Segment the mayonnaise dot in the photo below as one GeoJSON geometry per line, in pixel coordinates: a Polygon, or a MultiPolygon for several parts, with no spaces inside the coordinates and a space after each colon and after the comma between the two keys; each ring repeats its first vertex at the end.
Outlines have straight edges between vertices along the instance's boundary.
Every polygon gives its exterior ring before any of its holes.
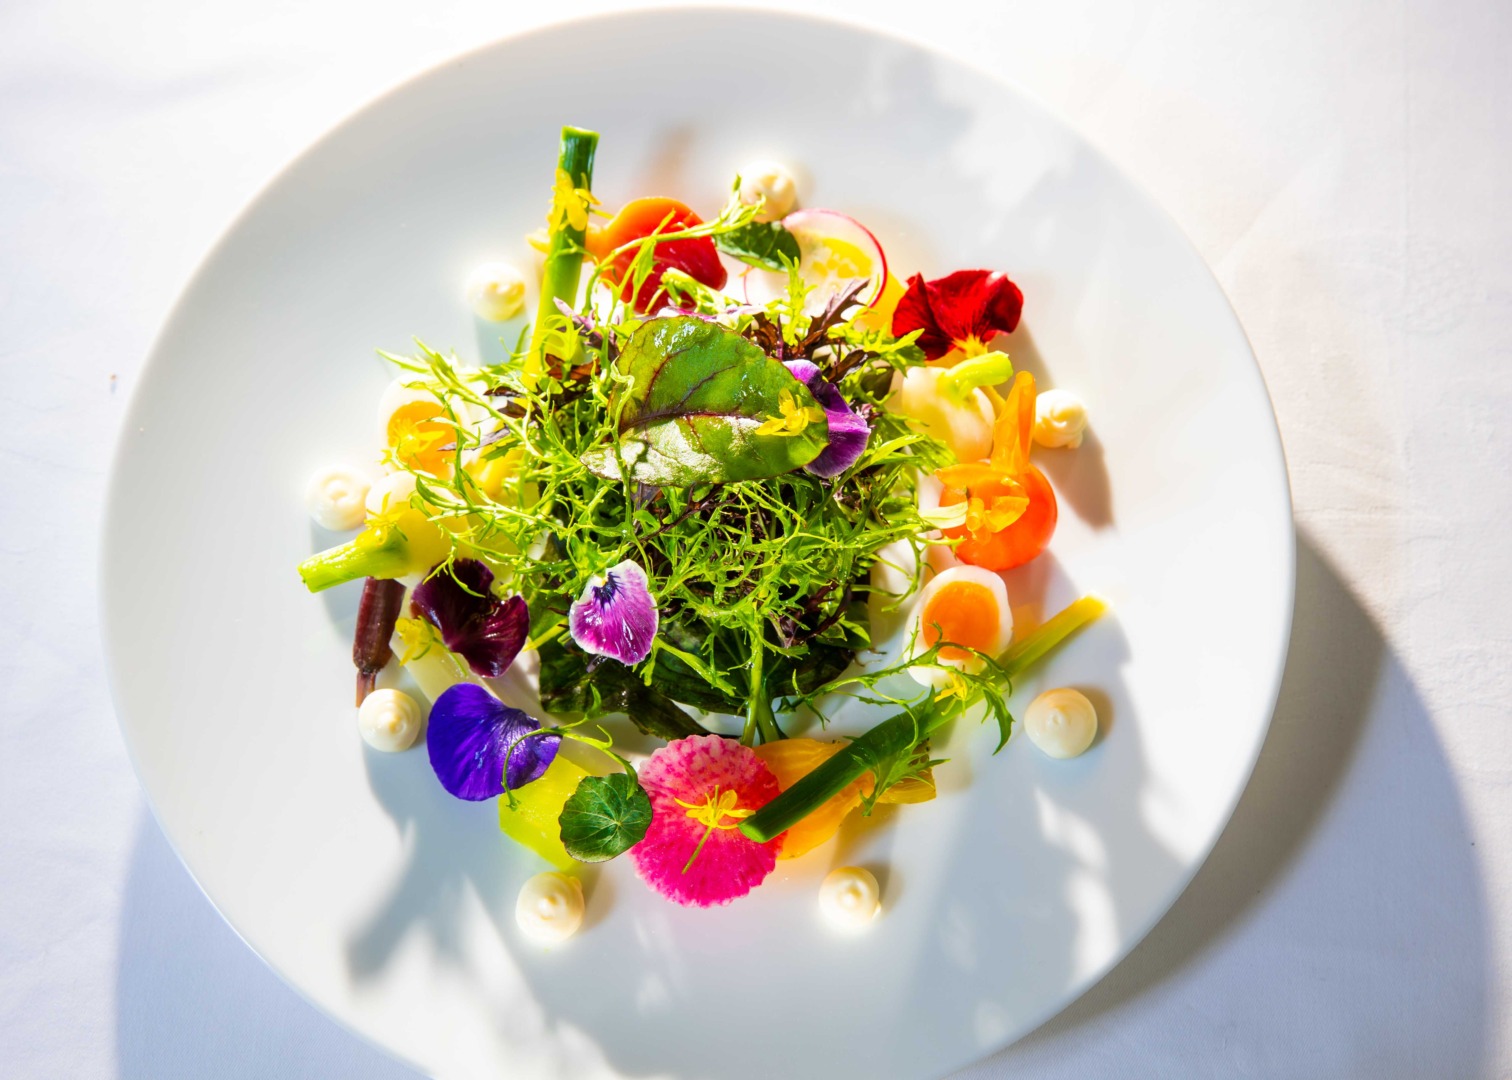
{"type": "Polygon", "coordinates": [[[1024,722],[1031,742],[1043,752],[1052,757],[1062,759],[1078,756],[1090,746],[1097,734],[1098,722],[1095,708],[1085,695],[1072,688],[1059,688],[1043,692],[1030,703],[1024,714],[1024,722]]]}
{"type": "Polygon", "coordinates": [[[397,471],[386,474],[372,483],[367,492],[365,503],[366,514],[376,515],[408,505],[416,489],[416,479],[413,474],[405,471],[397,471]]]}
{"type": "Polygon", "coordinates": [[[1075,448],[1080,446],[1087,423],[1087,414],[1084,402],[1074,393],[1061,389],[1050,389],[1037,395],[1035,405],[1035,419],[1033,427],[1033,440],[1046,448],[1075,448]]]}
{"type": "Polygon", "coordinates": [[[755,219],[764,222],[780,219],[793,210],[796,205],[796,185],[792,173],[782,164],[772,161],[758,161],[751,163],[740,171],[741,181],[739,192],[742,203],[753,204],[763,197],[767,200],[755,219]]]}
{"type": "Polygon", "coordinates": [[[865,868],[852,866],[838,868],[830,872],[820,885],[819,902],[822,915],[831,925],[843,930],[857,930],[869,924],[876,916],[880,908],[880,889],[875,876],[865,868]]]}
{"type": "Polygon", "coordinates": [[[525,936],[538,944],[554,944],[565,940],[577,932],[583,921],[585,904],[581,883],[575,878],[557,872],[544,872],[531,877],[521,888],[516,905],[516,921],[525,936]]]}
{"type": "Polygon", "coordinates": [[[364,502],[371,486],[366,475],[350,467],[337,465],[321,469],[311,477],[306,492],[306,507],[312,519],[323,528],[337,531],[354,529],[361,525],[365,516],[364,502]]]}
{"type": "Polygon", "coordinates": [[[513,318],[523,312],[525,304],[526,281],[520,270],[510,263],[490,262],[478,266],[469,277],[465,287],[466,300],[475,314],[485,320],[499,322],[513,318]]]}
{"type": "Polygon", "coordinates": [[[375,749],[386,752],[398,752],[409,748],[415,742],[421,727],[421,708],[412,696],[395,689],[379,689],[369,693],[360,706],[358,714],[358,726],[364,742],[375,749]]]}

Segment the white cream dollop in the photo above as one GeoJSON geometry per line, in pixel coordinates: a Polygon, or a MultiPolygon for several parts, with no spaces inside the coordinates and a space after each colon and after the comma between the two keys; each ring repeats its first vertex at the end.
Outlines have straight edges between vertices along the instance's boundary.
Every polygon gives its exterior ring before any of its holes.
{"type": "Polygon", "coordinates": [[[902,377],[895,377],[892,394],[887,401],[887,410],[919,422],[927,434],[944,442],[962,463],[986,459],[992,451],[994,411],[990,400],[981,389],[972,389],[958,405],[938,388],[938,379],[949,369],[930,367],[911,367],[902,377]]]}
{"type": "Polygon", "coordinates": [[[420,707],[413,697],[400,690],[387,688],[371,691],[363,701],[358,712],[358,726],[364,742],[375,749],[386,752],[404,751],[413,745],[420,731],[422,716],[420,707]]]}
{"type": "Polygon", "coordinates": [[[323,528],[338,531],[354,529],[361,525],[365,516],[365,500],[371,487],[368,477],[360,471],[344,465],[334,465],[321,469],[312,476],[306,489],[306,505],[311,518],[323,528]]]}
{"type": "Polygon", "coordinates": [[[1032,437],[1037,444],[1048,448],[1075,448],[1080,446],[1087,423],[1086,406],[1080,397],[1071,391],[1060,389],[1050,389],[1037,395],[1035,403],[1035,417],[1032,437]]]}
{"type": "Polygon", "coordinates": [[[488,262],[477,267],[468,278],[465,287],[466,300],[476,315],[486,321],[502,322],[520,315],[525,308],[526,281],[523,273],[514,264],[503,262],[488,262]]]}
{"type": "Polygon", "coordinates": [[[1095,707],[1085,695],[1072,688],[1058,688],[1043,692],[1030,703],[1024,714],[1024,722],[1031,742],[1048,756],[1060,759],[1076,757],[1088,749],[1096,736],[1098,723],[1095,707]]]}
{"type": "Polygon", "coordinates": [[[832,925],[843,930],[859,930],[871,922],[880,911],[880,889],[875,876],[865,868],[850,866],[835,869],[826,876],[820,886],[819,903],[822,915],[832,925]]]}
{"type": "Polygon", "coordinates": [[[557,872],[544,872],[531,877],[521,888],[516,905],[516,921],[525,936],[538,944],[555,944],[565,940],[577,932],[583,921],[585,905],[581,884],[577,879],[557,872]]]}
{"type": "Polygon", "coordinates": [[[767,200],[755,220],[765,222],[782,218],[794,209],[797,201],[795,180],[790,170],[779,162],[764,160],[750,163],[740,171],[741,182],[739,192],[741,202],[748,205],[753,204],[763,197],[767,200]]]}
{"type": "Polygon", "coordinates": [[[372,483],[367,492],[365,502],[366,514],[375,516],[408,505],[416,489],[416,479],[414,474],[402,470],[386,474],[372,483]]]}

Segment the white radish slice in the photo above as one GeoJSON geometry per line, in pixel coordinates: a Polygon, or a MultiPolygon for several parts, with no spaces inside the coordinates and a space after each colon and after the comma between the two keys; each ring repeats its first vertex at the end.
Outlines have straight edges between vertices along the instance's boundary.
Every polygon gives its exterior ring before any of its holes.
{"type": "MultiPolygon", "coordinates": [[[[808,295],[804,310],[811,314],[821,311],[831,299],[860,279],[868,283],[857,298],[868,306],[882,294],[889,274],[883,249],[873,234],[853,218],[832,210],[810,209],[797,211],[786,216],[781,223],[794,237],[800,249],[799,274],[812,291],[808,295]]],[[[763,305],[786,294],[787,280],[785,274],[754,269],[743,275],[747,303],[763,305]]]]}

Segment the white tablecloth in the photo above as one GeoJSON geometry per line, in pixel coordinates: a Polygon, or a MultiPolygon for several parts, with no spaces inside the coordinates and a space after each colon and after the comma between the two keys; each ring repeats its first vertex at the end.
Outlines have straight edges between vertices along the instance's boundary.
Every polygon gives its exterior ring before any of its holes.
{"type": "MultiPolygon", "coordinates": [[[[1512,7],[1503,0],[1241,0],[1090,0],[955,4],[873,0],[834,8],[939,45],[1013,79],[1062,113],[1158,198],[1214,267],[1249,332],[1276,403],[1296,499],[1300,559],[1296,627],[1280,708],[1255,776],[1213,857],[1151,937],[1095,989],[1036,1034],[969,1072],[973,1076],[1505,1077],[1512,1074],[1512,732],[1512,438],[1512,7]]],[[[382,88],[470,46],[544,21],[619,5],[571,0],[549,7],[473,0],[277,0],[237,5],[191,1],[17,0],[0,5],[0,827],[0,1077],[388,1078],[414,1075],[330,1023],[262,966],[202,899],[149,818],[119,738],[103,679],[95,602],[97,533],[112,441],[152,336],[189,273],[233,214],[284,161],[382,88]]]]}

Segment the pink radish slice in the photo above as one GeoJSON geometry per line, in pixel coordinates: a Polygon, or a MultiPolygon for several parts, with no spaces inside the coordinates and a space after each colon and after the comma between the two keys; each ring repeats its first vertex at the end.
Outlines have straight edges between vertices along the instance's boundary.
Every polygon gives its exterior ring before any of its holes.
{"type": "MultiPolygon", "coordinates": [[[[868,306],[881,295],[887,280],[888,271],[883,249],[873,234],[853,218],[832,210],[808,209],[788,214],[781,223],[797,240],[800,251],[799,274],[811,289],[804,309],[812,314],[822,310],[831,298],[860,278],[869,282],[858,298],[868,306]]],[[[786,276],[775,272],[752,269],[743,276],[747,303],[764,304],[783,295],[786,290],[786,276]]]]}

